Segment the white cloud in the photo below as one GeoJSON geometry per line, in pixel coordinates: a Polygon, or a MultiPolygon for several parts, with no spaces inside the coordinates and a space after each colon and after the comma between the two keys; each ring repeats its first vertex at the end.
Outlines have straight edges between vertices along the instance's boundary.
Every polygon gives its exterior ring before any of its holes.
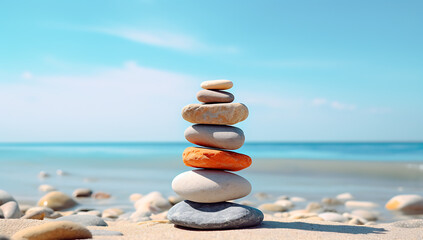
{"type": "Polygon", "coordinates": [[[352,104],[347,104],[336,101],[332,101],[334,102],[331,102],[330,106],[335,109],[340,110],[354,110],[356,109],[356,105],[352,104]]]}
{"type": "Polygon", "coordinates": [[[344,63],[340,61],[319,60],[315,59],[284,59],[282,60],[274,60],[262,61],[258,63],[259,65],[268,67],[283,68],[327,68],[336,67],[344,63]]]}
{"type": "Polygon", "coordinates": [[[316,98],[312,100],[311,104],[314,106],[319,106],[324,105],[328,102],[327,99],[323,98],[316,98]]]}
{"type": "Polygon", "coordinates": [[[212,44],[208,44],[192,36],[185,34],[178,33],[167,31],[163,31],[156,30],[152,31],[139,29],[129,28],[98,28],[93,31],[104,33],[140,43],[150,45],[167,48],[184,51],[196,52],[198,51],[202,52],[207,51],[215,51],[227,53],[231,54],[240,52],[238,48],[234,46],[216,46],[212,44]]]}
{"type": "Polygon", "coordinates": [[[26,79],[27,80],[32,79],[33,76],[31,72],[27,71],[26,71],[21,74],[21,78],[26,79]]]}
{"type": "Polygon", "coordinates": [[[351,111],[356,109],[358,107],[354,104],[350,104],[344,103],[337,101],[329,101],[328,99],[324,98],[313,98],[315,99],[311,100],[311,105],[315,107],[329,106],[330,108],[338,110],[347,110],[351,111]]]}
{"type": "Polygon", "coordinates": [[[0,102],[8,104],[0,104],[0,125],[5,127],[0,128],[0,141],[65,141],[128,140],[151,140],[182,139],[180,124],[181,120],[180,111],[185,104],[195,101],[195,95],[200,81],[191,76],[154,69],[142,67],[133,62],[127,62],[123,67],[115,68],[99,69],[95,74],[79,76],[66,75],[62,76],[34,76],[30,81],[24,80],[6,84],[0,83],[0,102]]]}
{"type": "Polygon", "coordinates": [[[391,113],[392,111],[392,109],[388,107],[370,107],[369,109],[368,107],[368,112],[372,113],[373,114],[384,114],[391,113]]]}

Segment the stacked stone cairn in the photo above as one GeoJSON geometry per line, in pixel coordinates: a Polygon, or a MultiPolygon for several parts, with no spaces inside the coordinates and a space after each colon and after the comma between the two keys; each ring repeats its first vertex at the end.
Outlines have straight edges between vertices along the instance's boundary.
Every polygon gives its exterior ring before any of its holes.
{"type": "Polygon", "coordinates": [[[188,147],[183,153],[183,161],[185,165],[199,169],[185,172],[175,177],[172,183],[173,190],[185,200],[172,207],[168,213],[168,219],[177,226],[198,229],[221,229],[244,228],[259,225],[263,220],[263,214],[260,210],[228,201],[234,200],[247,196],[251,191],[251,184],[244,178],[229,171],[238,171],[249,167],[252,161],[249,156],[231,151],[239,148],[244,144],[245,138],[243,131],[236,127],[230,126],[245,120],[248,116],[248,108],[242,103],[233,103],[234,97],[230,92],[222,91],[232,88],[233,84],[230,80],[213,80],[204,82],[200,85],[204,90],[198,91],[197,98],[203,104],[189,104],[182,109],[182,116],[186,121],[196,124],[187,128],[185,132],[185,137],[188,141],[201,147],[188,147]]]}

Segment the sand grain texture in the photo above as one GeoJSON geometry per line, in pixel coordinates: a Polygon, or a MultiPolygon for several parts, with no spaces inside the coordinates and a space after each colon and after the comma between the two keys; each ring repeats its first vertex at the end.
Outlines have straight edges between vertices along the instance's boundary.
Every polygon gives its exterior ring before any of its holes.
{"type": "MultiPolygon", "coordinates": [[[[190,230],[178,228],[172,224],[166,223],[148,222],[140,224],[123,222],[108,222],[109,227],[87,227],[90,229],[100,229],[118,231],[123,233],[123,236],[94,236],[94,239],[111,239],[115,240],[150,239],[197,239],[201,240],[220,239],[230,240],[235,239],[245,240],[254,239],[306,239],[310,240],[319,239],[340,240],[371,239],[423,239],[423,231],[421,227],[411,228],[407,228],[397,227],[392,224],[382,224],[371,226],[357,226],[319,221],[310,221],[304,220],[288,221],[267,217],[261,226],[252,228],[232,230],[210,231],[206,231],[190,230]]],[[[25,227],[41,224],[44,221],[30,220],[0,220],[0,235],[10,236],[15,232],[25,227]]]]}

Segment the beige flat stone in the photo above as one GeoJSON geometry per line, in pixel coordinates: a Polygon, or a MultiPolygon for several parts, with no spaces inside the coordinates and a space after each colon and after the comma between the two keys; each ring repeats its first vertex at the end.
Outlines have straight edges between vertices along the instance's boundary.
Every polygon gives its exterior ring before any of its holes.
{"type": "Polygon", "coordinates": [[[182,110],[182,117],[187,121],[192,123],[205,124],[230,125],[233,125],[240,122],[245,120],[248,116],[249,112],[247,107],[241,103],[222,103],[218,104],[192,104],[185,106],[182,110]]]}
{"type": "Polygon", "coordinates": [[[201,83],[201,87],[204,89],[215,90],[224,90],[232,88],[233,84],[233,82],[229,80],[208,80],[210,81],[205,81],[201,83]]]}

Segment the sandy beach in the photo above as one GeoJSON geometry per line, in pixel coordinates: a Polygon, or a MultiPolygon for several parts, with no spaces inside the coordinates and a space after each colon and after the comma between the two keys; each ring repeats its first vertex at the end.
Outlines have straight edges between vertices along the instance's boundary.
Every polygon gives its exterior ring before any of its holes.
{"type": "MultiPolygon", "coordinates": [[[[126,240],[147,239],[196,239],[200,240],[205,239],[243,239],[247,240],[252,239],[323,239],[334,240],[343,239],[347,240],[362,239],[423,239],[423,220],[412,220],[400,222],[392,224],[381,224],[370,226],[354,226],[337,223],[324,222],[320,221],[300,220],[291,221],[274,218],[267,216],[261,226],[251,228],[234,230],[207,231],[189,230],[176,227],[173,224],[149,221],[141,224],[125,222],[108,222],[109,227],[87,227],[91,230],[104,230],[117,231],[121,232],[124,236],[94,236],[94,239],[126,240]]],[[[0,234],[11,237],[16,232],[26,227],[40,225],[43,221],[31,220],[0,220],[0,234]]]]}

